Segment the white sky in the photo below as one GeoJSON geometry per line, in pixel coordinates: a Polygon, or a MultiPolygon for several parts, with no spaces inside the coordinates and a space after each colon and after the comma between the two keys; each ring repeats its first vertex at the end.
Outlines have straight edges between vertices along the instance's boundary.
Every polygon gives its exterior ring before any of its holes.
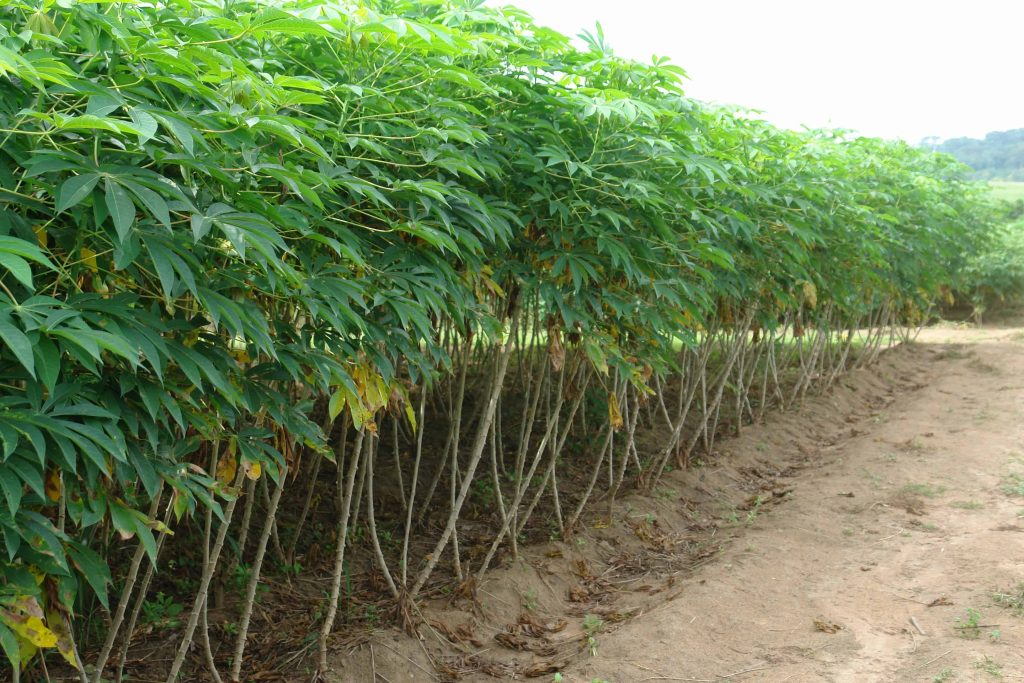
{"type": "Polygon", "coordinates": [[[646,61],[654,54],[666,56],[689,73],[688,95],[704,100],[741,105],[763,111],[766,119],[783,126],[842,127],[872,136],[899,137],[915,142],[924,137],[981,137],[989,131],[1024,127],[1024,0],[700,0],[487,0],[492,5],[513,4],[530,12],[540,22],[572,37],[600,21],[608,42],[617,54],[646,61]]]}

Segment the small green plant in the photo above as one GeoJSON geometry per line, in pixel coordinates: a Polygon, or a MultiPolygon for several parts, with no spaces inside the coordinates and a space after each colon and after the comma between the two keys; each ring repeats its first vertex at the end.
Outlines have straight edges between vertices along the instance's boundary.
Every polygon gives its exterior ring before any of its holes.
{"type": "Polygon", "coordinates": [[[596,656],[598,647],[596,636],[603,629],[605,624],[604,620],[597,615],[593,614],[585,614],[582,624],[582,629],[587,638],[587,647],[592,657],[596,656]]]}
{"type": "Polygon", "coordinates": [[[946,488],[940,485],[920,484],[908,484],[904,486],[902,490],[907,493],[918,495],[928,498],[933,498],[945,492],[946,488]]]}
{"type": "Polygon", "coordinates": [[[528,611],[535,611],[538,606],[538,591],[532,588],[525,590],[521,596],[521,604],[523,608],[528,611]]]}
{"type": "Polygon", "coordinates": [[[142,611],[143,623],[151,625],[158,629],[173,629],[181,626],[181,622],[178,618],[182,611],[184,606],[162,592],[158,592],[152,600],[147,599],[143,604],[142,611]]]}
{"type": "Polygon", "coordinates": [[[553,676],[552,681],[552,683],[563,683],[563,677],[561,673],[560,672],[556,672],[553,676]]]}
{"type": "Polygon", "coordinates": [[[228,583],[233,590],[240,592],[244,590],[248,584],[251,573],[249,565],[241,562],[233,567],[228,583]]]}
{"type": "Polygon", "coordinates": [[[296,562],[291,564],[283,563],[280,566],[280,572],[286,576],[297,576],[302,572],[303,567],[300,563],[296,562]]]}
{"type": "Polygon", "coordinates": [[[1001,629],[994,629],[988,633],[989,639],[993,642],[998,642],[1001,637],[1001,629]]]}
{"type": "Polygon", "coordinates": [[[1012,473],[1003,478],[1002,490],[1007,495],[1017,497],[1024,497],[1024,476],[1016,473],[1012,473]]]}
{"type": "Polygon", "coordinates": [[[585,634],[589,636],[594,636],[604,628],[605,623],[603,619],[597,615],[593,614],[585,614],[582,624],[582,628],[585,634]]]}
{"type": "Polygon", "coordinates": [[[932,683],[945,683],[951,680],[955,674],[954,670],[949,667],[945,667],[931,678],[932,683]]]}
{"type": "Polygon", "coordinates": [[[673,488],[659,487],[656,492],[658,497],[664,500],[675,500],[678,496],[678,491],[673,488]]]}
{"type": "Polygon", "coordinates": [[[974,608],[967,608],[964,616],[954,618],[954,628],[961,637],[969,639],[976,639],[980,637],[981,633],[981,615],[980,611],[974,608]]]}
{"type": "Polygon", "coordinates": [[[1001,607],[1009,610],[1017,616],[1024,617],[1024,581],[1015,587],[994,592],[992,597],[995,603],[1001,607]]]}
{"type": "Polygon", "coordinates": [[[760,509],[765,499],[762,495],[758,495],[755,499],[754,503],[746,515],[746,522],[748,525],[753,523],[757,517],[760,509]]]}
{"type": "Polygon", "coordinates": [[[967,501],[955,501],[949,504],[951,507],[968,510],[976,510],[984,508],[984,504],[975,500],[969,500],[967,501]]]}
{"type": "Polygon", "coordinates": [[[977,669],[997,678],[1003,678],[1002,665],[1001,665],[986,655],[982,659],[975,662],[973,666],[977,669]]]}

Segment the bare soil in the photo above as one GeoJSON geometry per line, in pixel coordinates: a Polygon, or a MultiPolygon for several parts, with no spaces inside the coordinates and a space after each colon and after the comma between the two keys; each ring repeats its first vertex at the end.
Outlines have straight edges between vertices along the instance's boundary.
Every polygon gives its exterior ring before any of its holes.
{"type": "Polygon", "coordinates": [[[424,607],[417,638],[387,631],[337,647],[335,681],[403,681],[525,679],[552,681],[557,670],[565,682],[718,681],[969,681],[1024,680],[1024,615],[1006,606],[1024,598],[1024,332],[1017,328],[975,329],[945,326],[924,331],[916,344],[887,351],[876,366],[850,374],[829,395],[808,398],[803,410],[769,416],[767,425],[748,428],[685,471],[672,473],[653,495],[627,495],[588,520],[587,529],[572,539],[528,547],[478,585],[434,600],[424,607]]]}

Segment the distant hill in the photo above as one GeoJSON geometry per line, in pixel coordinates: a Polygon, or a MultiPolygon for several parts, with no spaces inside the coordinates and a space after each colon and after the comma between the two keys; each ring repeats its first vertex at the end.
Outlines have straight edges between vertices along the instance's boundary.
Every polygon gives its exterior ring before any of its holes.
{"type": "Polygon", "coordinates": [[[940,141],[936,138],[929,138],[922,141],[922,146],[951,154],[962,162],[974,168],[976,179],[993,180],[1024,181],[1024,128],[990,133],[981,139],[963,137],[940,141]]]}

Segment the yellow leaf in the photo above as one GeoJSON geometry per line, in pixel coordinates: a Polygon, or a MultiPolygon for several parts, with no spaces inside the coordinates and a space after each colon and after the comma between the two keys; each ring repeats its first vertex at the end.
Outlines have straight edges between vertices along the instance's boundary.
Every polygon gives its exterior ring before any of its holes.
{"type": "Polygon", "coordinates": [[[54,468],[48,472],[45,482],[45,492],[47,496],[51,501],[55,502],[59,500],[61,496],[62,488],[61,475],[59,470],[54,468]]]}
{"type": "Polygon", "coordinates": [[[610,424],[615,431],[621,429],[624,423],[616,395],[611,391],[608,396],[608,411],[610,424]]]}
{"type": "Polygon", "coordinates": [[[260,479],[262,468],[260,463],[251,461],[243,457],[242,462],[246,477],[254,481],[260,479]]]}
{"type": "Polygon", "coordinates": [[[804,298],[810,308],[815,310],[817,302],[817,293],[815,285],[809,281],[805,281],[802,286],[804,298]]]}
{"type": "Polygon", "coordinates": [[[48,239],[48,234],[46,230],[45,225],[41,224],[36,226],[33,230],[34,232],[40,247],[45,248],[47,247],[48,239]]]}
{"type": "Polygon", "coordinates": [[[405,414],[414,433],[417,428],[417,424],[415,412],[410,402],[407,400],[405,407],[405,414]]]}
{"type": "Polygon", "coordinates": [[[96,255],[96,252],[86,247],[81,247],[81,253],[82,261],[88,269],[95,273],[98,271],[98,267],[96,255]]]}
{"type": "Polygon", "coordinates": [[[18,637],[39,648],[50,648],[55,646],[58,640],[57,635],[46,626],[42,619],[33,615],[21,615],[0,609],[0,621],[10,628],[18,637]]]}
{"type": "Polygon", "coordinates": [[[47,620],[57,638],[56,647],[58,651],[71,666],[77,668],[77,664],[72,639],[61,616],[55,611],[49,610],[47,614],[47,620]]]}
{"type": "Polygon", "coordinates": [[[228,486],[233,482],[237,471],[237,461],[233,456],[225,455],[218,460],[216,470],[216,478],[223,485],[228,486]]]}
{"type": "Polygon", "coordinates": [[[346,404],[347,400],[346,396],[348,392],[342,387],[340,387],[330,398],[328,407],[330,419],[333,421],[343,410],[346,404]]]}

